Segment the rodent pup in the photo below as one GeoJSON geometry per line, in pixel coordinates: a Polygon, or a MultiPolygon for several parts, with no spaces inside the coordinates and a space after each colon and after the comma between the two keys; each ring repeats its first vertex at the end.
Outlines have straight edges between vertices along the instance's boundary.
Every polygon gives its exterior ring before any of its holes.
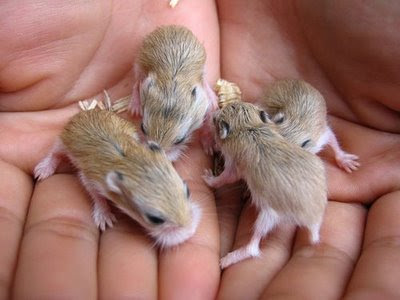
{"type": "MultiPolygon", "coordinates": [[[[185,143],[189,141],[192,133],[202,125],[205,118],[217,105],[215,95],[205,79],[205,70],[206,53],[203,46],[188,28],[172,25],[158,28],[146,36],[139,52],[138,61],[134,67],[135,79],[130,110],[133,115],[142,115],[143,119],[141,129],[148,139],[157,142],[167,153],[169,159],[176,160],[184,149],[185,143]]],[[[203,132],[202,142],[204,147],[212,147],[206,143],[213,142],[209,132],[203,132]]]]}
{"type": "Polygon", "coordinates": [[[216,137],[218,146],[225,158],[225,170],[217,177],[213,177],[208,170],[203,178],[209,186],[217,188],[227,183],[231,183],[243,178],[246,181],[251,194],[252,202],[257,208],[259,212],[254,228],[253,236],[248,244],[226,255],[221,261],[221,267],[225,268],[246,258],[259,255],[259,244],[261,239],[278,224],[282,222],[288,222],[303,226],[309,230],[312,243],[317,243],[319,239],[319,232],[322,221],[327,200],[327,188],[324,167],[320,158],[296,145],[289,142],[279,134],[274,123],[268,118],[267,114],[252,104],[238,101],[227,104],[219,111],[215,113],[214,120],[217,131],[216,137]]]}
{"type": "Polygon", "coordinates": [[[190,193],[188,187],[175,170],[162,149],[154,142],[145,145],[140,143],[134,125],[109,111],[96,109],[81,112],[74,116],[66,126],[50,153],[37,165],[34,171],[35,177],[39,180],[45,179],[54,173],[57,166],[64,157],[68,158],[78,170],[79,178],[93,200],[93,217],[96,224],[101,230],[105,230],[106,224],[111,228],[115,219],[106,200],[108,199],[123,212],[143,226],[160,246],[170,246],[178,244],[189,238],[194,234],[200,219],[200,208],[190,198],[190,193]]]}
{"type": "Polygon", "coordinates": [[[318,153],[326,144],[330,145],[334,152],[336,161],[339,166],[349,173],[359,168],[358,156],[344,152],[340,147],[338,142],[334,134],[328,125],[327,120],[327,112],[325,100],[319,91],[305,81],[299,80],[288,79],[278,81],[267,88],[259,104],[262,108],[266,110],[273,120],[278,126],[280,133],[290,141],[313,153],[318,153]]]}

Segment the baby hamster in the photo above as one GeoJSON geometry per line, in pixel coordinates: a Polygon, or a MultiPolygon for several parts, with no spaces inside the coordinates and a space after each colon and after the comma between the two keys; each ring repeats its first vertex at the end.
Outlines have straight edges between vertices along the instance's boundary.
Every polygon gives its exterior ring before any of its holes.
{"type": "Polygon", "coordinates": [[[278,81],[267,89],[259,105],[267,111],[273,121],[278,125],[280,133],[290,141],[299,145],[312,153],[318,153],[326,144],[330,145],[334,152],[337,165],[349,173],[357,169],[360,165],[358,156],[344,152],[341,148],[333,132],[327,122],[327,110],[325,100],[319,91],[306,82],[299,80],[288,79],[278,81]]]}
{"type": "MultiPolygon", "coordinates": [[[[167,153],[169,159],[174,160],[178,159],[186,144],[195,130],[201,127],[206,116],[210,114],[213,109],[217,108],[216,96],[205,79],[205,69],[206,53],[203,46],[188,28],[173,25],[160,27],[146,36],[139,52],[138,61],[134,67],[136,81],[134,85],[130,110],[133,115],[142,115],[143,118],[141,128],[147,139],[157,142],[167,153]]],[[[204,128],[205,132],[201,131],[203,146],[209,148],[212,140],[211,133],[207,132],[208,128],[204,128]]]]}
{"type": "Polygon", "coordinates": [[[50,152],[36,167],[34,171],[35,178],[41,180],[52,175],[63,158],[68,158],[77,169],[81,181],[93,201],[93,218],[96,224],[101,230],[105,230],[106,226],[112,227],[115,218],[111,211],[107,200],[127,215],[142,225],[160,246],[172,246],[183,242],[194,234],[200,219],[200,208],[190,198],[190,193],[188,187],[175,170],[162,149],[155,143],[141,144],[133,124],[119,117],[111,111],[95,109],[81,112],[74,116],[66,126],[50,152]]]}
{"type": "Polygon", "coordinates": [[[259,211],[250,242],[246,245],[228,254],[221,259],[221,267],[225,268],[244,259],[260,255],[259,242],[270,231],[281,222],[289,222],[308,228],[312,244],[319,242],[319,232],[327,202],[327,190],[325,174],[323,163],[319,157],[289,142],[279,134],[275,124],[269,119],[267,114],[254,105],[249,103],[236,101],[228,104],[215,114],[214,120],[217,132],[216,137],[218,146],[225,159],[225,170],[215,178],[208,170],[203,178],[208,185],[215,188],[242,179],[246,181],[251,194],[252,202],[259,211]]]}

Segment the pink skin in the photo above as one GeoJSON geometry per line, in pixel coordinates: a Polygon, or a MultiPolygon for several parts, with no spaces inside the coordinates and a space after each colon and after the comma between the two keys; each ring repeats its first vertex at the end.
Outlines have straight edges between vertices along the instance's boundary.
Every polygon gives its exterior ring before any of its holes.
{"type": "MultiPolygon", "coordinates": [[[[103,231],[105,230],[107,226],[111,228],[116,220],[115,216],[112,213],[110,207],[107,202],[107,199],[100,195],[93,183],[88,180],[80,170],[79,177],[81,182],[92,199],[93,201],[93,208],[92,215],[95,223],[97,227],[103,231]]],[[[57,140],[55,144],[49,154],[43,159],[39,163],[34,170],[34,176],[38,181],[43,180],[47,178],[55,173],[57,167],[64,158],[69,156],[68,155],[65,150],[61,141],[57,140]]]]}
{"type": "Polygon", "coordinates": [[[358,169],[360,165],[361,164],[357,161],[359,158],[357,155],[351,154],[344,151],[341,148],[336,137],[333,132],[329,127],[328,130],[328,144],[332,149],[334,151],[335,157],[336,162],[339,167],[343,169],[347,172],[350,173],[353,171],[358,169]]]}
{"type": "Polygon", "coordinates": [[[129,105],[129,111],[132,115],[133,116],[141,116],[142,114],[141,109],[140,96],[139,92],[140,86],[140,81],[136,81],[133,87],[132,95],[132,99],[129,105]]]}

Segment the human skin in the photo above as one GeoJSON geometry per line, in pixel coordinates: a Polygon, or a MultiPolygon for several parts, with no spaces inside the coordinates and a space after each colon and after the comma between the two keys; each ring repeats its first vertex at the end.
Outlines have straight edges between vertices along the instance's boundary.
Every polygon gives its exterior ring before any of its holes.
{"type": "Polygon", "coordinates": [[[4,245],[0,251],[0,298],[49,298],[60,297],[82,299],[130,297],[134,298],[213,299],[217,294],[220,299],[249,299],[259,297],[270,299],[334,299],[342,296],[354,299],[398,298],[400,278],[400,191],[400,100],[400,37],[397,32],[400,25],[400,5],[393,1],[258,1],[222,0],[218,2],[181,0],[175,9],[170,9],[165,1],[76,1],[70,4],[64,1],[10,1],[0,3],[0,245],[4,245]],[[248,241],[255,211],[246,205],[242,211],[236,184],[217,191],[217,208],[212,193],[200,179],[210,162],[195,141],[186,156],[176,164],[178,171],[188,181],[193,197],[203,207],[203,217],[197,233],[190,241],[177,249],[158,251],[137,224],[120,215],[115,227],[100,234],[92,222],[90,201],[71,169],[61,168],[59,173],[40,183],[32,181],[32,171],[37,162],[44,156],[57,135],[71,116],[78,111],[76,101],[97,96],[106,88],[113,99],[129,94],[133,85],[131,67],[143,36],[159,24],[177,23],[190,27],[205,45],[207,53],[207,78],[211,84],[220,76],[239,84],[246,100],[255,101],[265,84],[276,79],[291,77],[302,78],[317,87],[327,100],[331,124],[345,150],[360,155],[361,169],[349,175],[335,166],[329,152],[322,154],[326,162],[330,200],[321,233],[321,245],[310,247],[305,233],[290,226],[283,226],[264,239],[261,258],[243,261],[220,274],[218,265],[219,255],[248,241]]]}

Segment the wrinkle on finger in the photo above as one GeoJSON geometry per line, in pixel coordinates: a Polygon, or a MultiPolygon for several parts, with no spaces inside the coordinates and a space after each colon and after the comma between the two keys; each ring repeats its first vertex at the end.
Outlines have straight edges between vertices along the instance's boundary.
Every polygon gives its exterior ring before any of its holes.
{"type": "Polygon", "coordinates": [[[366,211],[360,204],[350,204],[335,202],[329,202],[325,215],[323,224],[321,230],[321,241],[319,245],[310,245],[308,241],[308,234],[304,229],[299,232],[297,240],[293,249],[293,255],[286,265],[265,290],[262,299],[337,299],[341,297],[347,284],[359,255],[361,247],[366,211]]]}
{"type": "MultiPolygon", "coordinates": [[[[256,299],[260,297],[264,288],[282,268],[290,257],[292,245],[292,241],[295,233],[294,226],[287,226],[283,225],[273,230],[262,241],[260,245],[261,251],[261,256],[256,258],[250,258],[228,267],[222,274],[221,282],[218,299],[256,299]]],[[[232,251],[246,244],[250,239],[252,235],[257,212],[255,207],[247,205],[242,212],[236,233],[236,237],[234,246],[232,251]]]]}
{"type": "Polygon", "coordinates": [[[181,175],[183,179],[187,181],[191,192],[193,201],[200,205],[202,212],[200,223],[194,236],[184,243],[172,248],[164,249],[160,251],[159,260],[159,297],[170,299],[211,299],[215,297],[219,283],[220,272],[218,263],[219,259],[219,235],[217,215],[213,193],[205,184],[201,178],[204,170],[209,168],[209,159],[205,156],[200,147],[193,147],[190,152],[190,160],[181,161],[176,164],[176,168],[181,175]]]}
{"type": "Polygon", "coordinates": [[[99,268],[98,276],[99,286],[99,299],[157,299],[158,287],[157,275],[158,269],[158,250],[153,246],[154,242],[151,240],[137,223],[130,221],[126,216],[118,216],[118,220],[114,227],[103,232],[100,239],[100,244],[98,264],[99,268]]]}
{"type": "Polygon", "coordinates": [[[0,250],[0,299],[9,299],[12,284],[13,276],[16,267],[20,243],[26,216],[33,187],[32,178],[14,166],[6,163],[0,160],[0,245],[3,245],[0,250]]]}
{"type": "Polygon", "coordinates": [[[400,222],[399,218],[400,210],[400,191],[383,196],[371,206],[368,216],[362,253],[346,292],[345,299],[398,299],[400,296],[399,288],[400,268],[400,222]]]}
{"type": "Polygon", "coordinates": [[[97,291],[96,267],[98,240],[98,232],[92,220],[90,201],[75,177],[70,175],[55,175],[37,184],[33,194],[22,241],[16,273],[13,293],[15,298],[19,299],[30,298],[47,298],[62,297],[78,299],[96,299],[97,291]]]}

